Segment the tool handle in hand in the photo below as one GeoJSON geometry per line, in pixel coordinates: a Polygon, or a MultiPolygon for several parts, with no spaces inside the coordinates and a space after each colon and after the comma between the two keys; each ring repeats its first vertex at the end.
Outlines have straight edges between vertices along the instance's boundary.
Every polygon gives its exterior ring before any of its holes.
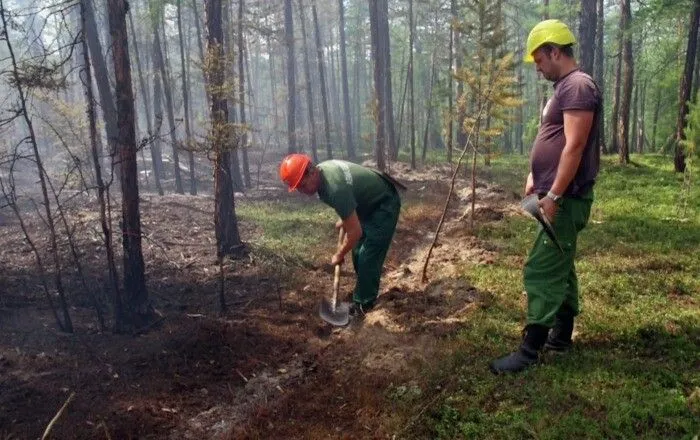
{"type": "MultiPolygon", "coordinates": [[[[335,311],[337,296],[339,289],[339,284],[341,264],[339,263],[335,265],[334,270],[333,293],[331,303],[331,307],[333,311],[335,311]]],[[[339,227],[338,245],[338,249],[341,249],[344,239],[344,229],[339,227]]]]}

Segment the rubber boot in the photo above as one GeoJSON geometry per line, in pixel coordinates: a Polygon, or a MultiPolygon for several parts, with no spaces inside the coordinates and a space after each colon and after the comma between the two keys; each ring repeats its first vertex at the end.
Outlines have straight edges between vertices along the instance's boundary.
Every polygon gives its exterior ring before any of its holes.
{"type": "Polygon", "coordinates": [[[563,305],[557,313],[555,325],[550,332],[545,344],[545,349],[560,353],[568,351],[572,346],[572,336],[574,325],[574,312],[567,306],[563,305]]]}
{"type": "Polygon", "coordinates": [[[490,370],[495,374],[500,374],[512,372],[519,372],[524,370],[537,362],[538,358],[538,353],[542,348],[546,340],[549,330],[546,326],[532,324],[525,327],[523,342],[518,350],[508,355],[493,361],[489,365],[490,370]]]}

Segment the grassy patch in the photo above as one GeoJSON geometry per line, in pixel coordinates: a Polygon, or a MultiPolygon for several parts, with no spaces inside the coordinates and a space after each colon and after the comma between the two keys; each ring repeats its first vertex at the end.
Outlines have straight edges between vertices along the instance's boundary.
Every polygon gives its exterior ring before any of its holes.
{"type": "MultiPolygon", "coordinates": [[[[500,254],[493,265],[466,265],[463,273],[477,288],[491,292],[494,301],[477,311],[453,343],[456,353],[439,377],[449,390],[424,414],[420,429],[413,430],[415,438],[496,438],[511,439],[610,438],[692,438],[700,433],[700,418],[690,396],[700,388],[700,218],[700,187],[696,186],[689,195],[688,210],[681,210],[681,177],[673,173],[671,157],[653,156],[633,156],[634,165],[623,167],[616,164],[614,158],[605,158],[599,179],[591,220],[579,239],[579,273],[583,313],[577,321],[576,349],[566,356],[545,355],[540,365],[520,375],[496,377],[487,370],[488,361],[517,347],[525,313],[525,299],[522,292],[521,268],[534,236],[535,222],[519,216],[479,228],[479,237],[495,245],[500,254]]],[[[527,167],[525,157],[498,158],[486,173],[512,191],[521,191],[527,167]]]]}

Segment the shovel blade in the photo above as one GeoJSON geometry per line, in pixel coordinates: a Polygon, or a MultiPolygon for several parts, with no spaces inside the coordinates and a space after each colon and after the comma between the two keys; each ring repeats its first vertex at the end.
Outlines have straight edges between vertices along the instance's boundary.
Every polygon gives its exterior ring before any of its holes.
{"type": "Polygon", "coordinates": [[[542,212],[538,203],[539,197],[535,194],[525,197],[521,202],[521,207],[538,221],[548,236],[561,252],[564,252],[560,243],[551,224],[542,212]]]}
{"type": "Polygon", "coordinates": [[[325,321],[334,326],[344,326],[348,324],[349,320],[349,313],[350,305],[346,302],[337,303],[334,310],[331,304],[327,299],[323,299],[319,308],[319,316],[325,321]]]}

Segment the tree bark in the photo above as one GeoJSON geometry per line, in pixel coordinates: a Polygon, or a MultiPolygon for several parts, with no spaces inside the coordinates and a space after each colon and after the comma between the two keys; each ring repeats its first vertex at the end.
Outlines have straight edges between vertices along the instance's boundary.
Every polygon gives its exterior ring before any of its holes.
{"type": "Polygon", "coordinates": [[[83,0],[86,25],[86,34],[88,38],[88,46],[94,69],[97,88],[110,153],[113,158],[116,153],[116,140],[118,136],[116,108],[112,94],[106,61],[102,52],[98,34],[99,36],[92,0],[83,0]]]}
{"type": "Polygon", "coordinates": [[[644,145],[646,136],[645,121],[646,100],[647,80],[645,80],[642,86],[640,94],[641,103],[640,105],[638,119],[637,144],[636,149],[637,153],[642,154],[644,151],[644,145]]]}
{"type": "Polygon", "coordinates": [[[182,0],[177,0],[177,23],[179,38],[180,54],[182,69],[181,77],[183,101],[185,126],[185,139],[186,151],[188,152],[190,179],[190,195],[197,195],[197,186],[193,148],[189,114],[189,105],[188,78],[186,64],[184,38],[182,27],[182,0]]]}
{"type": "Polygon", "coordinates": [[[306,101],[308,116],[308,121],[307,121],[310,139],[312,156],[314,163],[318,163],[318,148],[316,131],[315,126],[315,122],[313,96],[313,91],[310,66],[308,54],[308,47],[303,0],[299,0],[299,20],[301,25],[303,57],[303,63],[306,85],[306,101]]]}
{"type": "Polygon", "coordinates": [[[597,0],[581,0],[581,4],[579,29],[580,65],[580,69],[592,76],[594,72],[594,67],[597,19],[596,10],[596,6],[597,0]]]}
{"type": "Polygon", "coordinates": [[[378,0],[368,0],[369,4],[372,55],[374,63],[374,79],[375,97],[374,114],[376,130],[375,157],[378,169],[382,170],[386,169],[385,154],[385,112],[384,108],[385,104],[385,95],[383,91],[383,86],[384,82],[381,55],[381,48],[378,21],[378,0]]]}
{"type": "Polygon", "coordinates": [[[293,153],[297,151],[296,140],[295,114],[296,96],[295,62],[294,47],[293,19],[292,10],[292,0],[284,0],[284,14],[285,42],[287,50],[287,86],[288,90],[287,103],[287,121],[288,143],[288,152],[293,153]]]}
{"type": "Polygon", "coordinates": [[[621,0],[621,17],[620,26],[623,38],[622,43],[622,66],[623,82],[620,103],[620,113],[618,123],[618,139],[620,163],[625,164],[629,163],[629,131],[630,107],[632,95],[633,81],[633,59],[632,46],[631,23],[631,13],[630,0],[621,0]]]}
{"type": "Polygon", "coordinates": [[[379,39],[380,54],[379,58],[383,71],[383,80],[382,89],[384,96],[385,126],[386,138],[386,144],[389,151],[390,158],[395,161],[398,157],[398,149],[396,141],[393,107],[391,64],[390,37],[388,19],[388,0],[375,0],[377,3],[377,20],[379,39]]]}
{"type": "MultiPolygon", "coordinates": [[[[416,167],[415,124],[414,101],[414,86],[413,63],[414,33],[413,0],[409,0],[409,54],[408,69],[407,73],[408,77],[409,97],[410,126],[411,164],[411,168],[413,171],[416,167]]],[[[425,159],[425,155],[427,140],[427,135],[424,136],[423,157],[423,162],[425,159]]],[[[429,118],[428,117],[426,123],[426,129],[429,123],[429,118]]],[[[428,108],[430,111],[430,105],[428,102],[428,108]]],[[[432,79],[432,71],[431,73],[431,81],[432,79]]]]}
{"type": "MultiPolygon", "coordinates": [[[[341,75],[343,99],[346,146],[349,161],[356,161],[356,153],[352,135],[352,124],[350,104],[349,93],[347,65],[346,44],[345,24],[344,5],[344,0],[338,0],[339,10],[340,47],[341,75]]],[[[357,95],[355,98],[358,99],[357,95]]]]}
{"type": "Polygon", "coordinates": [[[431,57],[431,70],[429,84],[428,99],[426,103],[426,114],[425,127],[423,135],[423,143],[421,159],[422,163],[425,164],[427,152],[428,143],[429,139],[429,133],[432,111],[432,100],[434,83],[435,69],[435,58],[434,53],[431,57]]]}
{"type": "Polygon", "coordinates": [[[239,138],[239,147],[243,162],[243,170],[245,185],[248,189],[252,187],[251,183],[247,151],[248,147],[248,131],[245,106],[245,78],[246,78],[244,66],[245,54],[245,48],[243,30],[244,0],[239,0],[238,19],[238,49],[239,47],[238,59],[239,81],[238,80],[239,110],[241,122],[243,130],[239,138]]]}
{"type": "Polygon", "coordinates": [[[172,146],[174,177],[175,175],[176,192],[179,194],[184,194],[181,175],[179,159],[178,142],[177,138],[171,90],[171,86],[168,81],[167,72],[165,66],[165,61],[161,45],[159,26],[159,22],[162,18],[159,10],[158,15],[152,9],[151,13],[154,41],[153,45],[154,53],[154,67],[156,76],[160,75],[160,79],[163,87],[163,93],[165,97],[166,110],[172,146]]]}
{"type": "MultiPolygon", "coordinates": [[[[129,23],[132,36],[133,45],[139,80],[140,89],[144,104],[145,116],[150,144],[149,148],[151,155],[153,173],[156,189],[159,195],[165,195],[161,183],[162,169],[162,155],[159,144],[155,143],[152,118],[150,98],[142,70],[137,39],[135,38],[136,34],[135,28],[133,22],[132,15],[130,12],[129,17],[129,23]]],[[[81,0],[85,2],[90,0],[81,0]]]]}
{"type": "Polygon", "coordinates": [[[230,141],[230,128],[228,122],[228,110],[226,97],[223,88],[225,81],[225,61],[223,44],[222,15],[222,0],[207,0],[206,5],[208,35],[207,40],[208,63],[210,70],[211,98],[212,107],[211,111],[212,119],[212,143],[215,155],[214,167],[215,191],[215,211],[214,218],[217,249],[217,256],[220,260],[225,256],[233,256],[242,244],[240,238],[235,212],[234,192],[230,172],[230,152],[228,148],[230,141]]]}
{"type": "Polygon", "coordinates": [[[448,92],[447,127],[446,131],[447,139],[447,162],[451,164],[452,162],[453,151],[454,131],[453,123],[454,119],[453,110],[454,78],[454,49],[455,31],[454,27],[456,18],[456,0],[450,0],[450,25],[449,46],[448,50],[449,54],[448,81],[448,92]]]}
{"type": "Polygon", "coordinates": [[[138,329],[152,316],[152,310],[148,302],[148,293],[145,282],[145,267],[142,253],[137,166],[137,151],[134,121],[134,104],[125,15],[128,7],[124,0],[108,0],[109,29],[112,41],[111,50],[114,64],[118,135],[117,144],[120,160],[122,200],[122,226],[124,291],[123,315],[118,313],[115,319],[115,330],[121,332],[129,329],[138,329]]]}
{"type": "Polygon", "coordinates": [[[312,13],[315,32],[315,37],[316,49],[320,83],[322,103],[322,107],[324,122],[324,128],[327,156],[328,160],[332,158],[332,147],[330,133],[330,123],[327,98],[327,93],[325,71],[323,57],[323,47],[320,34],[316,5],[314,0],[312,0],[312,13]]]}
{"type": "Polygon", "coordinates": [[[698,31],[700,24],[700,0],[695,0],[693,10],[690,17],[688,38],[684,70],[679,89],[679,110],[675,138],[674,168],[676,172],[684,172],[686,167],[684,149],[680,142],[681,140],[685,140],[685,129],[686,123],[685,119],[688,112],[688,101],[694,98],[689,95],[693,87],[693,71],[697,49],[698,31]]]}
{"type": "Polygon", "coordinates": [[[609,153],[618,153],[620,149],[618,132],[619,134],[620,106],[622,77],[621,79],[622,65],[622,31],[618,31],[619,43],[619,50],[616,65],[612,108],[611,123],[611,139],[609,153]]]}
{"type": "MultiPolygon", "coordinates": [[[[605,67],[604,62],[604,0],[597,0],[596,40],[594,62],[594,80],[601,91],[605,91],[604,74],[605,67]]],[[[602,110],[599,119],[599,132],[597,146],[601,152],[607,154],[604,112],[602,110]]]]}

